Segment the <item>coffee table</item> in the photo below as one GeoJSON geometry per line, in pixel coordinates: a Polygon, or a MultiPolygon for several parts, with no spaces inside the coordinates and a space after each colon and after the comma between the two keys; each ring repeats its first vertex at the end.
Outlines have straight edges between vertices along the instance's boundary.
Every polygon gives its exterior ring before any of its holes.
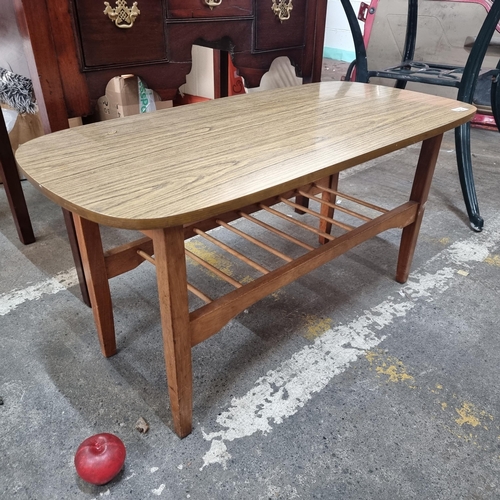
{"type": "Polygon", "coordinates": [[[21,146],[16,157],[27,178],[50,199],[73,214],[101,348],[106,357],[117,353],[109,280],[147,261],[156,266],[157,279],[168,387],[175,432],[182,438],[192,431],[192,371],[191,348],[218,332],[230,319],[269,294],[387,229],[403,227],[395,279],[402,284],[407,280],[443,133],[473,118],[475,107],[449,99],[398,89],[346,82],[328,82],[248,94],[98,123],[50,134],[21,146]],[[422,145],[408,201],[393,207],[381,207],[338,191],[339,172],[422,140],[422,145]],[[250,283],[239,281],[185,247],[185,240],[195,237],[202,238],[251,268],[258,275],[250,283]],[[188,281],[186,259],[193,260],[231,291],[215,298],[188,281]],[[98,225],[141,231],[145,236],[139,240],[104,251],[98,225]],[[272,267],[227,244],[219,233],[226,230],[248,241],[246,247],[272,253],[279,263],[272,267]],[[252,225],[287,244],[271,245],[246,230],[252,225]],[[200,305],[190,311],[190,300],[200,305]]]}

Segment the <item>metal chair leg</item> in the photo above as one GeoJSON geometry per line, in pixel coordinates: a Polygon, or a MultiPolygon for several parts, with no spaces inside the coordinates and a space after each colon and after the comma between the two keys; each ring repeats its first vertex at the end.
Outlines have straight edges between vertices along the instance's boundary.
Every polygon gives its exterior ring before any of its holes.
{"type": "Polygon", "coordinates": [[[356,15],[350,2],[350,0],[341,0],[342,5],[350,28],[353,41],[355,47],[356,59],[349,67],[346,77],[346,81],[351,81],[351,74],[355,66],[356,74],[355,81],[358,82],[368,83],[368,75],[366,51],[363,38],[356,15]]]}
{"type": "MultiPolygon", "coordinates": [[[[492,6],[481,28],[467,61],[456,100],[472,103],[477,81],[483,60],[500,17],[500,2],[496,2],[492,6]]],[[[455,137],[457,156],[457,163],[461,186],[467,211],[472,229],[476,231],[482,231],[484,220],[480,217],[473,176],[470,146],[470,124],[459,126],[455,131],[455,137]]],[[[494,97],[492,94],[492,106],[494,97]]]]}
{"type": "MultiPolygon", "coordinates": [[[[356,70],[356,81],[368,83],[371,77],[376,76],[383,78],[396,79],[396,88],[405,88],[407,81],[414,81],[436,85],[444,85],[458,88],[457,100],[468,103],[472,103],[479,73],[491,39],[500,19],[500,0],[493,3],[481,28],[465,65],[460,83],[450,80],[437,80],[430,71],[428,77],[425,73],[407,73],[404,80],[400,78],[405,62],[412,62],[415,49],[418,14],[418,0],[408,0],[408,13],[404,52],[401,66],[380,72],[367,70],[367,58],[362,36],[356,16],[349,0],[341,0],[351,30],[356,52],[356,60],[350,65],[347,73],[346,80],[351,80],[351,71],[356,70]]],[[[480,215],[473,177],[471,152],[470,147],[470,125],[466,124],[456,129],[455,136],[458,171],[463,195],[471,227],[476,231],[482,231],[484,222],[480,215]]],[[[500,131],[500,76],[497,76],[492,85],[492,108],[496,123],[500,131]]],[[[437,67],[447,71],[454,67],[446,65],[438,65],[431,68],[433,72],[437,67]]],[[[500,68],[500,61],[496,68],[500,68]]]]}
{"type": "Polygon", "coordinates": [[[455,129],[455,140],[458,172],[463,195],[471,227],[474,231],[481,232],[483,227],[484,222],[479,213],[479,208],[476,194],[473,174],[472,169],[472,159],[470,147],[470,123],[466,123],[455,129]]]}
{"type": "MultiPolygon", "coordinates": [[[[418,18],[418,0],[409,0],[408,3],[407,22],[406,29],[405,42],[401,64],[403,64],[407,61],[413,60],[416,46],[416,42],[418,18]]],[[[405,89],[407,84],[407,80],[396,80],[395,88],[405,89]]]]}

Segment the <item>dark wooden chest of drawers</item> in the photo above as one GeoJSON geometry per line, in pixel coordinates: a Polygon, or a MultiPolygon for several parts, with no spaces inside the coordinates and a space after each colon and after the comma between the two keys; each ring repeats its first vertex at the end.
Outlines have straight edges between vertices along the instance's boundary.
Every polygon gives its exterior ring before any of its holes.
{"type": "MultiPolygon", "coordinates": [[[[191,68],[191,48],[194,43],[229,52],[234,64],[249,87],[258,86],[261,78],[276,57],[288,56],[305,82],[320,80],[327,0],[135,0],[112,0],[108,3],[100,0],[10,0],[15,7],[18,25],[28,51],[28,60],[38,99],[42,101],[42,116],[46,115],[51,131],[63,128],[62,116],[85,116],[93,113],[96,100],[103,94],[107,82],[116,75],[132,73],[139,76],[164,99],[173,99],[191,68]],[[136,12],[132,23],[126,16],[132,11],[136,12]],[[111,19],[104,10],[122,18],[111,19]]],[[[0,43],[3,35],[0,30],[0,43]]]]}

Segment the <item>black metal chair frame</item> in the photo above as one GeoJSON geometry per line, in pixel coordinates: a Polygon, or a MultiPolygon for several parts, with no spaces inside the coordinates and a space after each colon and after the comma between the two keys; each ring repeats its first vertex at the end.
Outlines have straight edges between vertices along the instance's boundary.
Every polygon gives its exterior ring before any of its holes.
{"type": "MultiPolygon", "coordinates": [[[[351,31],[355,47],[356,58],[348,68],[346,80],[350,80],[355,67],[355,81],[366,83],[373,77],[378,77],[396,80],[395,88],[405,88],[407,82],[414,82],[458,88],[457,100],[472,103],[480,70],[491,39],[500,20],[500,0],[493,1],[490,9],[473,45],[465,66],[460,67],[434,63],[418,62],[413,60],[416,45],[418,10],[418,0],[408,0],[407,26],[402,60],[400,65],[382,71],[368,71],[365,45],[356,15],[353,10],[350,0],[341,0],[351,31]]],[[[463,195],[471,227],[476,231],[482,231],[484,221],[480,215],[472,168],[472,158],[470,144],[470,122],[455,129],[455,138],[458,172],[463,195]]],[[[491,106],[497,127],[500,131],[500,59],[493,73],[491,88],[491,106]]]]}

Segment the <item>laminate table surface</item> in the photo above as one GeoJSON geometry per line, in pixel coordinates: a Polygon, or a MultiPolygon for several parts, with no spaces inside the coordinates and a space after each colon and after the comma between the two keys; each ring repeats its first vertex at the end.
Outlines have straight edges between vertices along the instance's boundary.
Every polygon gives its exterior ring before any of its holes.
{"type": "Polygon", "coordinates": [[[443,133],[471,119],[476,108],[453,100],[408,91],[366,84],[330,82],[249,94],[83,126],[33,140],[20,148],[16,157],[27,177],[50,199],[72,212],[101,350],[106,357],[114,355],[117,349],[109,281],[147,261],[156,266],[156,271],[168,387],[174,429],[181,438],[192,431],[192,348],[221,330],[228,321],[264,297],[384,231],[398,228],[402,229],[395,280],[403,284],[408,277],[443,133]],[[390,209],[379,207],[338,190],[340,171],[422,140],[422,145],[408,201],[390,209]],[[239,281],[188,249],[184,241],[196,235],[250,268],[257,277],[239,281]],[[141,230],[145,237],[104,252],[99,225],[141,230]],[[210,232],[216,227],[248,240],[248,247],[272,254],[280,262],[274,267],[238,248],[230,247],[219,232],[210,232]],[[187,262],[191,259],[219,281],[208,293],[206,283],[191,283],[187,262]],[[257,227],[281,239],[280,248],[272,247],[251,230],[257,227]],[[357,206],[355,210],[336,204],[338,196],[357,206]],[[204,305],[191,309],[193,293],[204,305]],[[297,211],[298,218],[289,217],[283,207],[297,211]],[[346,224],[343,215],[355,220],[346,224]]]}
{"type": "Polygon", "coordinates": [[[16,158],[29,180],[52,200],[72,212],[100,224],[131,229],[150,229],[185,224],[243,206],[307,183],[453,128],[470,119],[475,110],[473,106],[434,96],[380,86],[343,82],[325,82],[238,96],[92,124],[47,135],[21,146],[16,158]]]}

